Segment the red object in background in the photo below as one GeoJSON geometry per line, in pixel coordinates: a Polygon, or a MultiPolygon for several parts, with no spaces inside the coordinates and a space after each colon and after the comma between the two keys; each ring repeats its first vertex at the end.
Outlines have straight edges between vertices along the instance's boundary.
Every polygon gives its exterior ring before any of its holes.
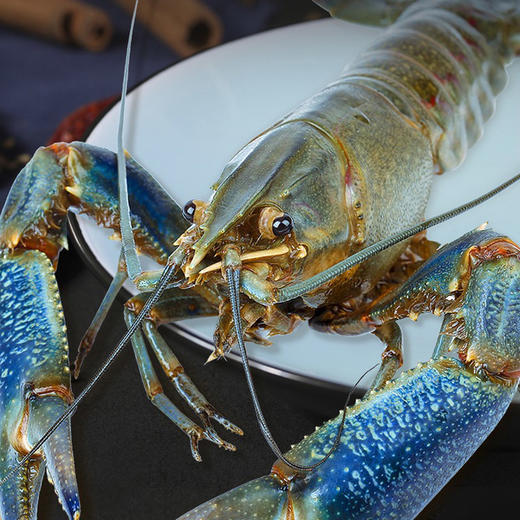
{"type": "Polygon", "coordinates": [[[64,119],[57,128],[51,137],[47,144],[51,144],[57,142],[70,142],[83,139],[87,130],[103,112],[119,98],[119,96],[111,96],[111,97],[85,105],[76,110],[64,119]]]}

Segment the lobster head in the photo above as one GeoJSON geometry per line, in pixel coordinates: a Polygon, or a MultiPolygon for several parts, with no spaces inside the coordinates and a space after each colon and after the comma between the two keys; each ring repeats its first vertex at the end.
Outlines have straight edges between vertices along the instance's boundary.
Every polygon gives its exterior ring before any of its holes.
{"type": "Polygon", "coordinates": [[[305,121],[292,121],[280,124],[247,144],[227,165],[217,183],[213,186],[214,192],[209,202],[189,201],[184,208],[184,216],[192,224],[176,242],[185,252],[182,268],[187,280],[192,284],[225,284],[225,271],[229,266],[241,270],[241,292],[247,296],[250,306],[257,308],[256,316],[277,304],[277,290],[291,283],[301,281],[333,265],[348,254],[349,232],[349,215],[345,184],[345,167],[340,152],[330,138],[305,121]]]}

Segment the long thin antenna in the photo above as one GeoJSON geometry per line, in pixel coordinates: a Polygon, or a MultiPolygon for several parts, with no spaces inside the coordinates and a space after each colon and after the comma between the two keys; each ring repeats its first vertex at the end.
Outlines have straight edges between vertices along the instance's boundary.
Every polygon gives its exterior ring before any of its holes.
{"type": "Polygon", "coordinates": [[[401,231],[362,250],[342,261],[304,281],[286,286],[280,289],[276,295],[276,303],[282,303],[296,298],[310,292],[348,270],[354,266],[379,253],[387,248],[413,236],[420,232],[437,225],[477,206],[488,200],[515,183],[520,179],[520,174],[518,174],[495,188],[473,200],[458,207],[427,220],[411,228],[401,231]]]}
{"type": "Polygon", "coordinates": [[[33,456],[64,421],[72,415],[79,405],[97,383],[103,376],[125,346],[155,303],[156,303],[166,288],[170,279],[174,273],[177,267],[175,264],[168,264],[163,271],[155,290],[145,303],[139,314],[129,328],[117,345],[112,351],[101,367],[78,396],[67,409],[54,423],[41,438],[23,458],[4,475],[0,481],[0,486],[6,483],[15,473],[21,467],[33,456]]]}
{"type": "Polygon", "coordinates": [[[124,120],[129,71],[129,66],[132,40],[138,4],[138,0],[136,0],[134,5],[129,34],[126,52],[120,106],[117,142],[117,155],[119,198],[120,226],[122,248],[127,268],[127,273],[132,280],[143,271],[137,253],[131,223],[127,184],[126,165],[126,161],[123,142],[124,120]]]}
{"type": "Polygon", "coordinates": [[[226,272],[232,309],[234,324],[246,379],[252,400],[257,420],[263,435],[274,454],[288,466],[297,471],[307,473],[317,468],[326,462],[339,445],[343,431],[346,414],[350,399],[353,392],[361,380],[372,370],[378,366],[377,364],[365,371],[350,391],[345,402],[341,421],[337,431],[333,445],[326,455],[316,463],[308,466],[300,465],[289,460],[285,457],[275,440],[268,426],[260,405],[250,369],[248,355],[243,339],[243,332],[240,313],[239,297],[240,279],[240,269],[228,268],[226,272]]]}

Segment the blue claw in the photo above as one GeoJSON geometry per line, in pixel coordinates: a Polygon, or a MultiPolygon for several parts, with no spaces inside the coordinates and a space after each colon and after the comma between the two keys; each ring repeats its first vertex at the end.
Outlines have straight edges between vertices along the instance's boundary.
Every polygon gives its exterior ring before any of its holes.
{"type": "MultiPolygon", "coordinates": [[[[78,489],[76,480],[71,437],[70,418],[62,424],[43,446],[43,450],[47,473],[54,486],[56,493],[63,508],[70,520],[78,520],[80,516],[80,505],[78,489]]],[[[30,444],[36,443],[52,425],[66,410],[68,406],[60,397],[53,396],[31,398],[29,415],[28,438],[30,444]]]]}
{"type": "Polygon", "coordinates": [[[288,492],[276,477],[270,475],[253,480],[201,505],[180,517],[178,520],[215,520],[219,519],[234,520],[243,520],[251,518],[265,519],[284,518],[291,518],[285,515],[288,507],[288,492]]]}
{"type": "MultiPolygon", "coordinates": [[[[4,251],[0,259],[0,316],[2,323],[0,330],[0,478],[7,474],[43,435],[52,424],[67,408],[72,399],[65,325],[59,295],[52,264],[46,255],[38,251],[15,251],[11,253],[4,251]]],[[[69,520],[78,520],[80,513],[79,499],[74,467],[70,429],[70,421],[66,421],[43,446],[43,450],[32,458],[9,480],[0,489],[0,519],[5,520],[35,520],[39,494],[45,467],[69,520]]]]}

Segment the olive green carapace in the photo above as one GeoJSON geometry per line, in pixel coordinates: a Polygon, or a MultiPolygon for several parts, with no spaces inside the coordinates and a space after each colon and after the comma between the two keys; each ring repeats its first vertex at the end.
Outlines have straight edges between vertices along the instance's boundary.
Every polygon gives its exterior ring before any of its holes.
{"type": "MultiPolygon", "coordinates": [[[[505,66],[518,50],[519,14],[508,1],[496,11],[492,2],[469,3],[425,0],[415,3],[402,14],[388,32],[354,62],[339,80],[322,90],[243,148],[226,166],[200,224],[201,235],[189,250],[195,255],[192,267],[206,257],[218,256],[229,241],[245,250],[253,246],[253,239],[246,243],[236,238],[236,229],[254,215],[258,208],[272,206],[290,215],[294,222],[293,238],[306,248],[307,256],[294,262],[296,270],[290,281],[307,279],[366,246],[422,221],[434,175],[456,167],[462,162],[468,149],[482,134],[485,121],[492,115],[496,96],[506,84],[505,66]]],[[[322,286],[303,299],[309,307],[338,303],[365,293],[379,281],[396,262],[407,246],[406,242],[381,253],[358,268],[322,286]]],[[[283,276],[270,280],[264,288],[265,293],[272,293],[288,282],[283,276]]],[[[261,301],[261,292],[256,284],[249,295],[261,301]]],[[[377,13],[383,3],[376,3],[372,7],[377,13]]]]}

